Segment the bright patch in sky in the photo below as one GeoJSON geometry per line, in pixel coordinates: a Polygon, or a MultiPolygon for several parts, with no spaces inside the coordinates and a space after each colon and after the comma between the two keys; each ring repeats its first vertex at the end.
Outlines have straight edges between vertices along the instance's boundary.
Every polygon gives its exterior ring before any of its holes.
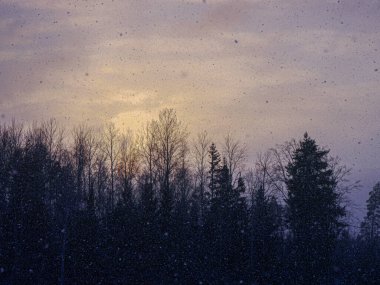
{"type": "Polygon", "coordinates": [[[55,117],[66,125],[71,126],[83,121],[97,126],[111,120],[121,128],[137,129],[147,120],[152,118],[164,107],[173,107],[193,134],[206,128],[217,141],[229,131],[245,141],[250,148],[250,160],[254,160],[256,153],[293,137],[299,138],[306,131],[320,143],[332,149],[332,153],[343,157],[343,162],[353,167],[355,177],[366,181],[364,192],[353,195],[361,206],[369,189],[379,179],[380,117],[380,71],[380,28],[380,3],[374,0],[320,1],[246,1],[238,0],[176,1],[172,0],[152,1],[113,0],[91,1],[2,0],[0,4],[0,106],[2,122],[10,121],[13,117],[27,122],[55,117]]]}

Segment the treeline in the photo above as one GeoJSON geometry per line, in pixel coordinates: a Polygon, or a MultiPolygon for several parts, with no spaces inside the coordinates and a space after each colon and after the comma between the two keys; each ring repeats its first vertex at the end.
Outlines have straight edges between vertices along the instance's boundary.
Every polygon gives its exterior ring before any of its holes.
{"type": "Polygon", "coordinates": [[[101,133],[83,125],[76,128],[68,135],[52,120],[26,129],[15,123],[0,127],[0,284],[288,284],[380,284],[380,183],[374,187],[367,204],[368,211],[358,236],[350,235],[346,216],[349,209],[345,201],[345,194],[357,185],[347,183],[348,170],[306,134],[300,142],[294,140],[271,149],[258,156],[254,169],[245,170],[246,150],[244,145],[229,134],[219,146],[212,142],[206,132],[200,133],[194,141],[189,141],[189,134],[172,109],[163,109],[156,120],[150,122],[137,134],[121,133],[110,123],[101,133]]]}

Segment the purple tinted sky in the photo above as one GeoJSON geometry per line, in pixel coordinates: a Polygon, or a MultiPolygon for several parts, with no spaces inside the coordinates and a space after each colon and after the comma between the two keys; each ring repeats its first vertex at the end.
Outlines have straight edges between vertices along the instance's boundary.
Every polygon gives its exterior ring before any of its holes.
{"type": "Polygon", "coordinates": [[[55,117],[66,125],[74,125],[82,120],[96,125],[112,120],[121,128],[128,127],[135,129],[143,122],[155,116],[164,107],[174,107],[193,133],[206,128],[217,141],[229,130],[248,144],[252,162],[257,152],[294,137],[299,139],[306,130],[322,145],[330,147],[333,155],[339,155],[347,165],[353,167],[353,179],[363,179],[363,190],[351,196],[363,208],[369,188],[380,178],[380,93],[380,2],[376,0],[265,1],[217,0],[198,1],[162,0],[158,1],[136,0],[69,1],[27,0],[0,0],[0,112],[2,121],[8,121],[13,117],[27,122],[55,117]]]}

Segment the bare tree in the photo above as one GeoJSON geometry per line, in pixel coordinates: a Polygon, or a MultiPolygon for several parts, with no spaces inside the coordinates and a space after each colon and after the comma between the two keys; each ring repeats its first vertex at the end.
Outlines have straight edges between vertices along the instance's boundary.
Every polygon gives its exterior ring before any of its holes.
{"type": "Polygon", "coordinates": [[[75,128],[73,133],[74,141],[74,148],[73,155],[75,163],[76,175],[76,180],[77,188],[79,199],[87,204],[88,208],[92,211],[94,211],[95,203],[95,192],[94,187],[95,179],[93,174],[93,170],[95,166],[96,156],[98,155],[100,143],[95,131],[91,128],[85,125],[80,125],[79,127],[75,128]]]}
{"type": "Polygon", "coordinates": [[[73,135],[74,144],[73,147],[73,154],[76,176],[76,185],[78,198],[78,202],[81,204],[85,195],[84,185],[85,181],[85,169],[88,163],[87,152],[87,146],[88,128],[84,124],[74,128],[73,135]]]}
{"type": "Polygon", "coordinates": [[[181,148],[188,135],[187,130],[177,118],[176,113],[173,109],[165,109],[160,112],[158,120],[153,122],[153,125],[157,133],[156,139],[158,155],[158,167],[161,178],[162,188],[168,192],[170,189],[170,185],[174,169],[178,166],[181,160],[181,148]]]}
{"type": "Polygon", "coordinates": [[[88,194],[87,201],[89,210],[93,213],[94,213],[95,209],[95,191],[94,187],[95,179],[93,175],[93,171],[94,165],[96,161],[96,156],[98,152],[99,146],[99,141],[95,134],[95,133],[93,129],[89,129],[87,134],[86,141],[86,145],[87,167],[87,180],[88,194]]]}
{"type": "Polygon", "coordinates": [[[207,168],[208,149],[211,143],[211,141],[208,137],[207,131],[202,131],[204,132],[198,133],[196,141],[193,142],[193,156],[195,164],[195,176],[197,187],[199,190],[200,215],[201,223],[203,220],[205,204],[205,192],[207,181],[207,177],[208,173],[207,168]]]}
{"type": "Polygon", "coordinates": [[[257,189],[261,188],[265,191],[269,190],[271,186],[271,172],[272,160],[272,156],[270,151],[268,151],[264,153],[259,153],[257,156],[257,160],[255,166],[255,172],[256,176],[255,187],[257,189]]]}
{"type": "Polygon", "coordinates": [[[145,166],[145,171],[148,175],[148,183],[152,188],[155,181],[156,172],[155,168],[157,164],[158,159],[157,144],[156,140],[157,136],[157,125],[153,121],[146,124],[139,135],[138,139],[139,151],[145,166]]]}
{"type": "Polygon", "coordinates": [[[55,119],[51,119],[41,124],[41,127],[44,138],[45,143],[47,147],[52,160],[56,161],[60,161],[61,159],[62,153],[64,149],[64,135],[65,131],[64,128],[60,127],[55,119]]]}
{"type": "Polygon", "coordinates": [[[110,205],[112,210],[115,202],[115,177],[116,165],[120,152],[120,139],[118,131],[113,123],[109,123],[106,127],[104,132],[102,148],[109,165],[110,175],[110,205]]]}
{"type": "Polygon", "coordinates": [[[182,204],[185,204],[187,201],[191,192],[191,175],[190,164],[188,159],[190,150],[186,140],[182,140],[180,150],[180,163],[176,170],[176,185],[179,196],[179,200],[180,200],[182,204]]]}
{"type": "Polygon", "coordinates": [[[139,151],[136,143],[132,133],[129,131],[121,136],[120,145],[120,151],[119,160],[117,164],[117,174],[119,182],[121,189],[121,195],[123,199],[126,203],[130,202],[132,198],[133,181],[136,177],[139,171],[139,151]]]}
{"type": "Polygon", "coordinates": [[[96,209],[101,215],[104,215],[108,209],[107,206],[107,188],[109,177],[109,175],[107,167],[107,162],[106,164],[107,159],[105,155],[102,151],[98,151],[94,163],[94,173],[96,189],[95,194],[95,201],[98,205],[96,209]]]}
{"type": "Polygon", "coordinates": [[[249,168],[245,174],[244,176],[244,180],[248,191],[247,191],[251,196],[252,197],[256,189],[256,180],[255,171],[253,168],[249,168]]]}
{"type": "Polygon", "coordinates": [[[261,177],[263,183],[265,183],[265,191],[270,193],[271,195],[278,196],[282,199],[286,197],[286,183],[287,175],[286,166],[293,161],[292,155],[298,146],[298,143],[293,139],[282,144],[270,149],[266,152],[264,154],[260,154],[256,163],[256,177],[261,177]]]}
{"type": "Polygon", "coordinates": [[[240,174],[243,169],[247,151],[246,146],[239,141],[232,138],[231,134],[228,134],[224,140],[223,150],[223,154],[227,161],[227,166],[229,170],[229,176],[230,182],[234,185],[237,180],[237,175],[239,171],[240,174]]]}
{"type": "Polygon", "coordinates": [[[13,156],[16,150],[21,149],[23,142],[23,126],[18,124],[13,120],[9,126],[0,126],[0,195],[5,197],[7,196],[6,189],[8,189],[8,182],[13,178],[11,177],[15,174],[12,168],[12,164],[14,161],[13,156]]]}
{"type": "Polygon", "coordinates": [[[172,182],[174,178],[175,169],[180,166],[182,159],[182,147],[188,136],[187,130],[177,118],[176,113],[173,109],[165,109],[160,112],[158,120],[152,122],[152,126],[156,132],[157,156],[157,161],[156,165],[158,173],[158,178],[160,183],[161,197],[161,206],[162,216],[164,223],[169,219],[173,208],[174,199],[174,187],[172,187],[172,182]]]}
{"type": "Polygon", "coordinates": [[[64,147],[63,141],[64,135],[64,129],[60,127],[55,119],[50,119],[50,120],[43,122],[39,127],[42,137],[43,142],[47,149],[48,157],[48,180],[46,184],[47,188],[48,197],[47,201],[49,206],[53,208],[59,199],[57,189],[54,184],[55,179],[57,179],[55,169],[56,163],[61,164],[63,159],[64,147]]]}
{"type": "Polygon", "coordinates": [[[23,142],[24,128],[25,127],[21,124],[17,124],[15,120],[12,120],[11,124],[8,126],[4,125],[1,127],[0,125],[1,143],[2,148],[6,148],[9,153],[11,153],[16,149],[21,147],[23,142]]]}

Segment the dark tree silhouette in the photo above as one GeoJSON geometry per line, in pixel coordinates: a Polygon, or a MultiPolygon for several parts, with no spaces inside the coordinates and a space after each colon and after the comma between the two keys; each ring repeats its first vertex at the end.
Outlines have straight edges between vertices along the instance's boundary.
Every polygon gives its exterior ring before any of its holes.
{"type": "MultiPolygon", "coordinates": [[[[237,188],[233,188],[230,179],[230,173],[224,158],[223,165],[219,170],[215,178],[215,193],[210,202],[210,208],[206,225],[206,229],[208,232],[207,238],[209,239],[213,262],[210,271],[213,272],[212,276],[221,282],[232,282],[238,278],[245,279],[241,270],[247,266],[247,243],[248,221],[248,216],[246,200],[241,195],[245,190],[244,182],[240,178],[237,188]]],[[[213,165],[210,163],[210,172],[213,165]]]]}
{"type": "Polygon", "coordinates": [[[379,221],[379,183],[371,190],[367,205],[368,212],[362,224],[360,236],[353,235],[342,223],[346,209],[341,206],[343,178],[347,172],[307,135],[298,144],[295,140],[258,156],[255,169],[244,175],[243,162],[246,157],[244,145],[230,135],[224,140],[223,153],[227,157],[222,160],[218,150],[204,132],[199,136],[192,153],[188,146],[186,127],[178,120],[174,110],[166,109],[137,136],[130,133],[120,133],[112,125],[100,132],[81,124],[65,142],[64,131],[52,120],[26,129],[14,123],[0,127],[0,284],[302,284],[378,284],[380,260],[379,221]]]}
{"type": "Polygon", "coordinates": [[[336,189],[337,181],[335,180],[333,171],[328,163],[328,150],[323,150],[305,133],[304,138],[293,154],[293,162],[289,163],[286,168],[288,173],[288,178],[286,182],[288,189],[288,196],[286,200],[288,208],[288,216],[290,229],[292,233],[293,243],[296,258],[295,265],[295,284],[330,284],[332,281],[332,257],[335,247],[337,238],[343,226],[341,219],[345,214],[345,210],[339,203],[336,189]]]}
{"type": "Polygon", "coordinates": [[[361,229],[359,238],[360,256],[358,267],[361,272],[361,278],[356,282],[366,284],[375,284],[380,278],[380,273],[378,269],[380,266],[380,183],[378,182],[369,193],[369,197],[367,201],[367,213],[361,225],[361,229]]]}
{"type": "Polygon", "coordinates": [[[259,187],[254,194],[252,203],[251,204],[251,221],[250,219],[251,235],[250,237],[251,241],[251,268],[254,279],[257,280],[258,284],[275,284],[281,270],[279,262],[280,258],[281,228],[281,208],[273,196],[266,196],[265,192],[263,187],[259,187]]]}
{"type": "Polygon", "coordinates": [[[215,192],[217,187],[218,173],[220,169],[220,162],[221,160],[219,152],[216,148],[216,146],[213,142],[210,146],[209,153],[209,169],[208,174],[209,172],[208,180],[209,178],[209,186],[211,198],[212,200],[215,196],[215,192]]]}
{"type": "Polygon", "coordinates": [[[367,201],[367,213],[361,225],[361,236],[366,239],[370,240],[379,239],[380,237],[380,183],[377,183],[373,188],[373,189],[369,194],[369,198],[367,201]]]}

